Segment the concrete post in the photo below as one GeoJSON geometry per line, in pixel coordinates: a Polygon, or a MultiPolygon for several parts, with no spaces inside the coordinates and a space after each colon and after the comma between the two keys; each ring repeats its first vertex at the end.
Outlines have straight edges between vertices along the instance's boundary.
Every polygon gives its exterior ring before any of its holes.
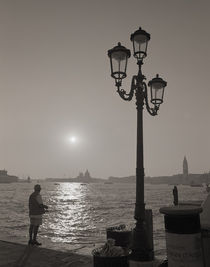
{"type": "Polygon", "coordinates": [[[202,236],[203,254],[204,258],[205,266],[206,267],[210,266],[210,194],[208,194],[205,200],[202,204],[202,208],[203,210],[201,214],[200,213],[201,226],[202,236]]]}
{"type": "Polygon", "coordinates": [[[202,207],[192,206],[181,206],[177,206],[163,207],[160,209],[160,213],[164,214],[165,227],[166,235],[166,246],[168,262],[168,267],[204,267],[203,261],[202,248],[201,236],[200,217],[199,215],[202,210],[202,207]]]}

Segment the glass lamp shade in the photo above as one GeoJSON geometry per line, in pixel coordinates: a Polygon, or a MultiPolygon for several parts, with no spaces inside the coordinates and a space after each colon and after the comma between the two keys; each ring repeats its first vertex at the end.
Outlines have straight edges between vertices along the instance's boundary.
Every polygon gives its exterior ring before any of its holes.
{"type": "Polygon", "coordinates": [[[137,58],[138,61],[142,61],[147,55],[147,50],[148,42],[150,39],[150,34],[149,34],[145,31],[140,28],[132,34],[131,35],[130,39],[133,43],[133,50],[134,54],[133,54],[135,58],[137,58]]]}
{"type": "Polygon", "coordinates": [[[148,86],[150,87],[151,97],[151,103],[152,103],[157,107],[159,107],[160,104],[163,103],[164,91],[165,88],[167,84],[168,83],[161,78],[160,78],[158,74],[157,74],[155,78],[153,78],[150,82],[149,80],[148,86]]]}
{"type": "Polygon", "coordinates": [[[108,55],[110,59],[111,71],[111,77],[115,78],[116,80],[117,81],[119,82],[128,75],[126,73],[127,65],[127,61],[131,54],[129,49],[127,49],[123,46],[121,46],[121,43],[117,43],[119,44],[112,49],[108,50],[108,55]]]}

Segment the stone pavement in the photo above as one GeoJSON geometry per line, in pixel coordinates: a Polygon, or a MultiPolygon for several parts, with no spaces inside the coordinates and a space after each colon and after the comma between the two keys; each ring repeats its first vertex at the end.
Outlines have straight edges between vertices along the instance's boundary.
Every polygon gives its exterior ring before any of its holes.
{"type": "Polygon", "coordinates": [[[33,246],[29,246],[21,244],[4,241],[0,241],[0,267],[93,267],[92,256],[82,255],[75,253],[71,251],[65,251],[65,252],[33,246]]]}

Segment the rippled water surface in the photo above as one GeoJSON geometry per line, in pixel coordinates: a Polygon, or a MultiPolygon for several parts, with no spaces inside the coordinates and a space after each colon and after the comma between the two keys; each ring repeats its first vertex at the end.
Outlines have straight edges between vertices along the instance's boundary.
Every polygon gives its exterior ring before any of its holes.
{"type": "MultiPolygon", "coordinates": [[[[43,224],[40,228],[39,236],[44,246],[56,248],[68,249],[80,246],[91,246],[103,243],[106,238],[106,228],[110,226],[115,226],[121,224],[126,224],[131,227],[135,226],[133,217],[135,201],[135,184],[112,184],[94,183],[90,184],[70,183],[57,183],[41,182],[42,189],[41,193],[44,203],[49,206],[49,212],[43,216],[43,224]]],[[[28,239],[28,227],[29,223],[28,212],[28,197],[33,191],[34,183],[13,183],[11,184],[0,184],[0,239],[26,243],[28,239]]],[[[154,244],[156,255],[165,255],[165,243],[163,215],[159,214],[159,208],[163,206],[172,204],[173,200],[172,190],[174,186],[164,185],[155,185],[145,184],[145,196],[146,208],[151,208],[153,212],[154,244]]],[[[178,186],[180,200],[202,200],[206,198],[205,188],[185,186],[178,186]]]]}

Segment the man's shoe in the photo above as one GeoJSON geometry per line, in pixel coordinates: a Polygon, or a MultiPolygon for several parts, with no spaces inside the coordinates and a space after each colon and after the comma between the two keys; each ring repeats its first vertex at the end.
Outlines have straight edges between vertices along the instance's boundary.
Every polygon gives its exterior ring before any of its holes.
{"type": "Polygon", "coordinates": [[[33,244],[39,246],[43,245],[41,244],[43,243],[39,243],[36,239],[34,242],[33,240],[33,244]]]}
{"type": "Polygon", "coordinates": [[[34,245],[34,241],[33,240],[29,240],[28,243],[28,245],[34,245]]]}

